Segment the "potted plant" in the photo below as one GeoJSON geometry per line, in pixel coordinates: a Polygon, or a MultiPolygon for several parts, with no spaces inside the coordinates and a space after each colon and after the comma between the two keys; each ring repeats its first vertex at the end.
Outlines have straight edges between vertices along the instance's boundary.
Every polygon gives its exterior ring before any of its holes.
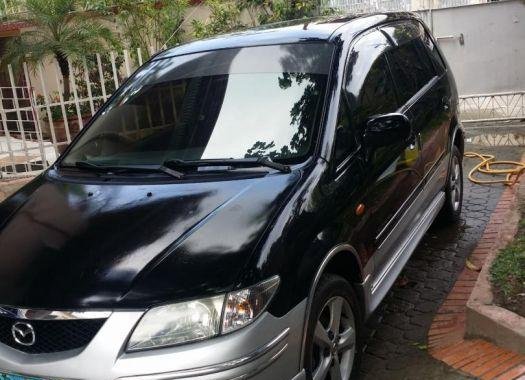
{"type": "MultiPolygon", "coordinates": [[[[67,142],[67,129],[69,129],[69,133],[72,140],[80,130],[80,123],[76,106],[71,96],[68,100],[64,100],[64,110],[60,104],[60,100],[57,91],[50,96],[51,107],[49,107],[50,113],[47,112],[47,107],[41,107],[41,119],[43,122],[42,134],[45,139],[51,139],[52,135],[51,128],[53,129],[57,143],[67,142]]],[[[83,124],[87,123],[91,116],[90,108],[88,102],[83,101],[79,103],[80,113],[81,119],[83,124]]],[[[41,106],[45,104],[44,98],[42,95],[38,95],[37,102],[41,106]]]]}

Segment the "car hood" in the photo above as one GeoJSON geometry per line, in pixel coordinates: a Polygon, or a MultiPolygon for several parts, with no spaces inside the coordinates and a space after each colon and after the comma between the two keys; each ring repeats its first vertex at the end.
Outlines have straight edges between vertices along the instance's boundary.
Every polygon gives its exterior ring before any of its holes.
{"type": "Polygon", "coordinates": [[[147,184],[99,183],[83,183],[53,179],[47,174],[39,177],[0,206],[0,304],[21,307],[54,309],[91,308],[141,308],[164,302],[181,300],[230,290],[248,261],[262,235],[300,177],[299,171],[288,174],[273,174],[255,178],[193,183],[188,182],[147,184]]]}

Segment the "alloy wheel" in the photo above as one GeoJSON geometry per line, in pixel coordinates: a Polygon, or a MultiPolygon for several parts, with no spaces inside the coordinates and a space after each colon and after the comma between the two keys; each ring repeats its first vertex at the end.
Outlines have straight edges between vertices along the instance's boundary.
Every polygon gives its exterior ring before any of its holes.
{"type": "Polygon", "coordinates": [[[346,299],[340,296],[336,296],[329,299],[322,309],[315,328],[313,343],[313,347],[314,361],[313,380],[348,380],[352,371],[356,350],[356,341],[355,318],[349,303],[346,299]]]}
{"type": "Polygon", "coordinates": [[[453,156],[452,169],[450,173],[449,183],[452,206],[453,210],[456,211],[459,209],[460,205],[462,188],[461,173],[459,160],[457,156],[453,156]]]}

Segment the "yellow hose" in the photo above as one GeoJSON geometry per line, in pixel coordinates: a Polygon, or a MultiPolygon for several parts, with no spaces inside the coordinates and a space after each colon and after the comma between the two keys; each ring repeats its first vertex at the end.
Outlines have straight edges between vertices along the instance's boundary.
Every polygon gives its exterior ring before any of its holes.
{"type": "Polygon", "coordinates": [[[466,152],[463,156],[470,158],[478,158],[482,161],[478,164],[469,172],[468,177],[471,182],[478,184],[488,184],[503,183],[506,185],[512,185],[518,181],[519,177],[525,170],[525,162],[509,161],[495,161],[495,156],[487,154],[481,154],[474,152],[466,152]],[[484,180],[476,179],[473,175],[477,172],[492,175],[506,175],[505,179],[489,180],[484,180]],[[500,165],[514,166],[514,168],[496,169],[491,167],[500,165]]]}

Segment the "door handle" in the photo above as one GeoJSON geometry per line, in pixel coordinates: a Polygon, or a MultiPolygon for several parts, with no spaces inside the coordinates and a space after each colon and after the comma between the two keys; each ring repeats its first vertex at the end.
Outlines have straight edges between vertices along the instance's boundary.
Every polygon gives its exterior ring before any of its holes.
{"type": "Polygon", "coordinates": [[[408,149],[410,150],[414,150],[421,147],[421,133],[416,131],[408,142],[408,149]]]}
{"type": "Polygon", "coordinates": [[[450,105],[449,98],[447,97],[443,97],[442,100],[443,109],[446,111],[448,111],[450,107],[450,105]]]}

